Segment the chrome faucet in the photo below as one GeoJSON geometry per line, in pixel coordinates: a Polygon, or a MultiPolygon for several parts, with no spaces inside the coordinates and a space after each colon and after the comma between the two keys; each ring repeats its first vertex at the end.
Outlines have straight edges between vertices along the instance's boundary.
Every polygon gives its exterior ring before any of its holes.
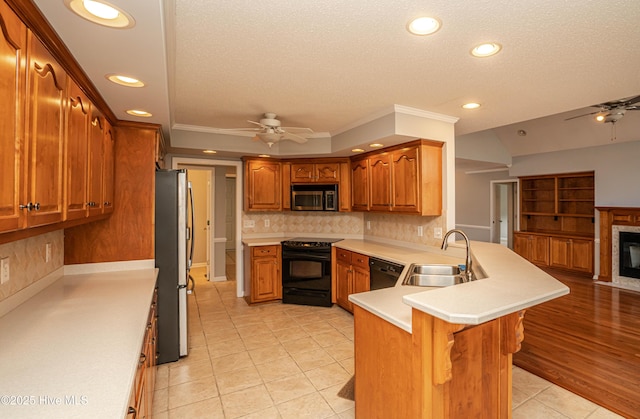
{"type": "Polygon", "coordinates": [[[466,251],[465,270],[464,274],[465,278],[465,282],[476,280],[474,274],[472,270],[472,264],[470,250],[470,242],[468,237],[462,230],[456,229],[450,229],[445,235],[441,247],[442,250],[446,250],[448,246],[447,238],[453,233],[457,233],[461,235],[464,239],[466,243],[466,251]]]}

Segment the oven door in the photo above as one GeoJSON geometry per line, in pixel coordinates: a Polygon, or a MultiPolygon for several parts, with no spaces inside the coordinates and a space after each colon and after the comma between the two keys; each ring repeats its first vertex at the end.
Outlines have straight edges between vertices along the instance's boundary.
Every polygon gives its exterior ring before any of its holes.
{"type": "Polygon", "coordinates": [[[294,251],[284,250],[282,258],[282,281],[284,290],[293,288],[305,290],[330,291],[331,285],[331,276],[330,255],[318,254],[306,251],[294,251]]]}

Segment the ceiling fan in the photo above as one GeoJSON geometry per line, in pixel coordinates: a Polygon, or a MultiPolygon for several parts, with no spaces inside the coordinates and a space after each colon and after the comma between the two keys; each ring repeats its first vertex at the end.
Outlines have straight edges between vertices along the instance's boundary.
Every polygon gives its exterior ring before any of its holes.
{"type": "Polygon", "coordinates": [[[309,140],[305,137],[315,132],[309,128],[293,127],[282,127],[280,121],[276,119],[276,113],[265,113],[263,118],[259,122],[248,120],[247,122],[257,125],[260,128],[242,128],[226,129],[222,131],[249,132],[256,132],[254,141],[260,140],[264,142],[270,147],[274,144],[282,140],[290,140],[299,143],[305,143],[309,140]]]}
{"type": "Polygon", "coordinates": [[[626,98],[594,105],[591,106],[594,107],[601,108],[597,111],[564,119],[565,121],[591,115],[596,115],[596,121],[601,122],[614,124],[623,117],[628,110],[640,110],[639,102],[640,104],[640,95],[634,97],[626,98]]]}

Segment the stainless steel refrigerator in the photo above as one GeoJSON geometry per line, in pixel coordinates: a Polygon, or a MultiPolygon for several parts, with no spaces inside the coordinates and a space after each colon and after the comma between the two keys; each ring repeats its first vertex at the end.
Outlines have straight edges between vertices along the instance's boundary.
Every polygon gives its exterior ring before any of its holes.
{"type": "Polygon", "coordinates": [[[175,361],[188,354],[187,345],[187,286],[193,251],[193,239],[189,225],[193,226],[193,198],[187,178],[186,170],[157,170],[156,175],[155,198],[155,265],[159,270],[157,285],[158,289],[158,364],[175,361]]]}

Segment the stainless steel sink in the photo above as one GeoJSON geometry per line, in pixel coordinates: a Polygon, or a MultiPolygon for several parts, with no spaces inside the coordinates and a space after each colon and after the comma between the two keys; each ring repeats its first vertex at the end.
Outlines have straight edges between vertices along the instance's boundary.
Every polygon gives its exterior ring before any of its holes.
{"type": "Polygon", "coordinates": [[[454,285],[465,282],[465,278],[464,273],[460,271],[459,267],[455,265],[433,264],[415,264],[410,266],[408,276],[403,280],[402,285],[408,285],[430,287],[444,287],[454,285]]]}

